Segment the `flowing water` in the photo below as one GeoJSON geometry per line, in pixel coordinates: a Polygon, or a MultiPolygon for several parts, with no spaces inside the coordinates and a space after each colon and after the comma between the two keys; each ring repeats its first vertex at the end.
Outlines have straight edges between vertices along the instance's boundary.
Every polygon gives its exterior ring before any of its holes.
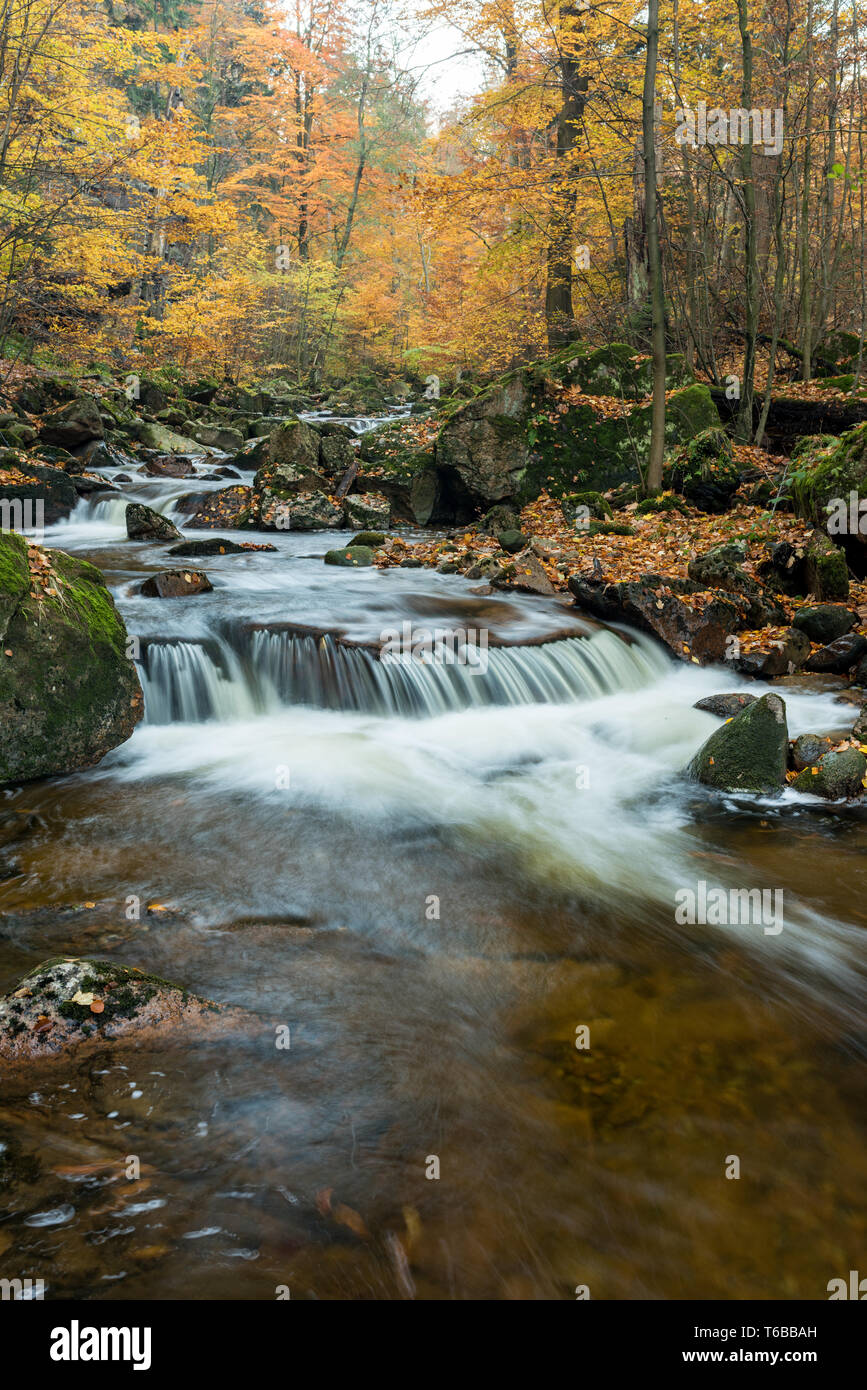
{"type": "MultiPolygon", "coordinates": [[[[322,555],[346,534],[269,534],[277,550],[189,561],[210,573],[213,594],[164,602],[134,592],[144,575],[173,564],[161,546],[127,543],[122,513],[133,496],[176,518],[179,496],[207,482],[134,478],[121,495],[87,500],[46,539],[101,566],[138,645],[147,716],[131,740],[91,772],[8,791],[5,810],[29,828],[2,849],[0,989],[54,953],[89,954],[143,967],[250,1012],[244,1035],[148,1052],[119,1044],[19,1070],[0,1100],[0,1276],[45,1278],[49,1297],[272,1299],[280,1287],[296,1298],[573,1298],[580,1284],[595,1298],[827,1298],[826,1283],[864,1261],[863,955],[865,830],[861,813],[805,801],[715,800],[677,774],[718,721],[692,707],[700,696],[739,687],[731,673],[676,665],[648,639],[606,629],[556,600],[477,594],[463,578],[418,570],[354,571],[323,566],[322,555]],[[699,884],[785,890],[785,927],[678,925],[676,894],[699,884]],[[376,658],[384,632],[403,625],[484,630],[491,644],[477,664],[376,658]]],[[[786,690],[791,731],[844,729],[852,716],[832,695],[786,690]]]]}

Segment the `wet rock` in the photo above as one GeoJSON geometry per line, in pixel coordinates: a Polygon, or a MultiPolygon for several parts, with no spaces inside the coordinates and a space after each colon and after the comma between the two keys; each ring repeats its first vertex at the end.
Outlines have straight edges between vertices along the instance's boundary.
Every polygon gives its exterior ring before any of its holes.
{"type": "Polygon", "coordinates": [[[186,540],[181,544],[171,547],[167,553],[172,556],[195,558],[227,554],[241,554],[253,551],[273,551],[277,548],[268,544],[250,544],[238,543],[222,537],[210,537],[200,540],[186,540]]]}
{"type": "Polygon", "coordinates": [[[344,475],[356,458],[357,452],[350,437],[343,434],[334,434],[330,433],[320,439],[320,451],[319,460],[321,470],[331,478],[338,479],[344,475]]]}
{"type": "Polygon", "coordinates": [[[831,741],[827,738],[808,733],[801,735],[793,741],[790,748],[789,763],[793,769],[799,772],[818,763],[821,757],[831,749],[831,741]]]}
{"type": "Polygon", "coordinates": [[[55,1056],[86,1042],[154,1034],[169,1035],[178,1030],[182,1036],[213,1025],[222,1016],[225,1021],[234,1013],[171,982],[113,962],[72,957],[58,957],[45,961],[23,977],[16,988],[0,999],[0,1060],[17,1062],[55,1056]]]}
{"type": "Polygon", "coordinates": [[[793,626],[806,633],[811,642],[827,644],[848,633],[858,623],[858,616],[842,604],[821,604],[805,606],[797,611],[792,620],[793,626]]]}
{"type": "Polygon", "coordinates": [[[744,693],[733,693],[729,694],[720,694],[704,698],[696,702],[693,707],[713,714],[725,719],[733,718],[748,706],[756,702],[758,697],[744,693]]]}
{"type": "Polygon", "coordinates": [[[645,575],[640,580],[611,582],[605,576],[571,575],[567,585],[580,606],[605,621],[622,622],[648,632],[663,642],[678,659],[705,664],[724,660],[728,654],[727,639],[731,633],[747,625],[747,603],[736,595],[720,594],[707,599],[694,582],[656,575],[645,575]]]}
{"type": "Polygon", "coordinates": [[[380,493],[369,492],[362,494],[347,495],[343,500],[347,523],[353,526],[381,529],[389,527],[391,518],[391,506],[387,498],[380,493]]]}
{"type": "Polygon", "coordinates": [[[166,455],[150,460],[146,463],[141,471],[149,476],[182,478],[195,475],[195,466],[190,459],[179,456],[166,455]]]}
{"type": "Polygon", "coordinates": [[[125,514],[128,538],[132,540],[153,541],[161,542],[181,539],[181,533],[172,522],[157,512],[141,503],[133,502],[127,505],[125,514]]]}
{"type": "Polygon", "coordinates": [[[12,532],[0,536],[0,781],[7,782],[63,774],[94,765],[113,748],[129,739],[142,713],[142,697],[136,667],[127,655],[127,633],[99,569],[59,551],[43,551],[12,532]]]}
{"type": "Polygon", "coordinates": [[[268,448],[270,440],[270,435],[251,438],[233,458],[232,463],[239,469],[243,471],[258,470],[268,461],[268,448]]]}
{"type": "Polygon", "coordinates": [[[466,570],[466,578],[473,580],[483,579],[493,582],[503,578],[503,568],[498,560],[490,555],[479,560],[466,570]]]}
{"type": "Polygon", "coordinates": [[[794,790],[819,796],[829,800],[847,799],[860,795],[863,789],[862,782],[867,772],[867,757],[857,749],[848,748],[843,750],[827,752],[821,757],[816,765],[808,767],[798,775],[791,784],[794,790]]]}
{"type": "Polygon", "coordinates": [[[807,590],[820,600],[845,600],[849,594],[848,568],[844,552],[838,548],[824,531],[816,529],[812,533],[805,553],[807,590]]]}
{"type": "Polygon", "coordinates": [[[712,734],[689,764],[686,773],[689,778],[724,792],[777,793],[785,786],[788,744],[785,702],[777,694],[771,693],[757,700],[712,734]]]}
{"type": "Polygon", "coordinates": [[[804,664],[810,650],[809,640],[804,633],[794,628],[787,628],[780,637],[764,636],[759,645],[740,655],[736,660],[737,668],[744,674],[755,678],[770,679],[792,673],[804,664]]]}
{"type": "Polygon", "coordinates": [[[166,599],[184,597],[212,592],[212,586],[206,574],[193,570],[168,570],[149,577],[140,585],[139,592],[145,596],[166,599]]]}
{"type": "Polygon", "coordinates": [[[381,546],[386,543],[387,537],[385,533],[380,531],[367,531],[363,530],[356,533],[353,537],[351,544],[354,546],[366,546],[375,548],[381,546]]]}
{"type": "Polygon", "coordinates": [[[373,564],[373,550],[367,546],[353,545],[345,549],[334,549],[327,551],[324,557],[324,562],[329,565],[344,567],[366,567],[373,564]]]}
{"type": "Polygon", "coordinates": [[[253,484],[255,490],[262,493],[263,497],[286,501],[303,492],[327,492],[329,487],[328,479],[317,469],[305,467],[290,461],[284,461],[277,463],[268,461],[256,473],[253,484]]]}
{"type": "Polygon", "coordinates": [[[39,429],[39,436],[45,443],[73,449],[91,440],[104,438],[104,428],[97,402],[91,396],[82,396],[46,417],[39,429]]]}
{"type": "Polygon", "coordinates": [[[811,672],[837,674],[845,673],[867,654],[867,640],[859,634],[850,632],[821,648],[810,656],[805,665],[805,670],[811,672]]]}

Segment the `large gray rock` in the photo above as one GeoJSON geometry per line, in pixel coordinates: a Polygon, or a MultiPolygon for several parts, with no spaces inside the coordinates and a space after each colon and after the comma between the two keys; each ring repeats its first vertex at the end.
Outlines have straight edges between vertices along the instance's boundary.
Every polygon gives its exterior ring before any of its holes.
{"type": "Polygon", "coordinates": [[[530,406],[530,392],[524,374],[518,373],[457,410],[442,428],[436,443],[436,463],[439,474],[457,483],[474,505],[485,509],[518,493],[528,464],[529,450],[526,425],[530,406]]]}
{"type": "Polygon", "coordinates": [[[687,767],[687,776],[715,789],[726,792],[778,793],[784,788],[787,763],[788,739],[785,703],[777,694],[771,693],[753,703],[711,735],[687,767]]]}
{"type": "Polygon", "coordinates": [[[860,795],[863,789],[862,782],[867,772],[867,759],[858,749],[850,748],[825,753],[814,766],[808,767],[795,778],[791,785],[796,791],[813,794],[829,800],[847,799],[860,795]]]}
{"type": "Polygon", "coordinates": [[[81,396],[45,418],[39,430],[40,438],[46,443],[72,450],[92,440],[104,438],[104,429],[97,402],[91,396],[81,396]]]}
{"type": "Polygon", "coordinates": [[[387,528],[390,524],[391,506],[387,498],[381,494],[372,493],[347,495],[343,501],[347,522],[351,526],[375,529],[387,528]]]}
{"type": "Polygon", "coordinates": [[[99,570],[82,560],[30,545],[19,535],[0,534],[0,782],[21,781],[70,772],[95,764],[109,751],[129,738],[142,713],[142,697],[137,671],[127,652],[127,633],[99,570]]]}

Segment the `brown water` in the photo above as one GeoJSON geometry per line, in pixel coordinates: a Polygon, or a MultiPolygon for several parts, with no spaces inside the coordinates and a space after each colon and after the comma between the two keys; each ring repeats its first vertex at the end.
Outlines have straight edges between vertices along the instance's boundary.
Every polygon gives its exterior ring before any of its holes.
{"type": "MultiPolygon", "coordinates": [[[[722,805],[681,784],[675,773],[716,722],[691,708],[699,695],[734,686],[730,676],[678,668],[602,633],[596,658],[606,690],[580,690],[570,703],[434,709],[423,719],[315,709],[240,695],[232,716],[208,723],[150,725],[96,771],[7,793],[0,909],[0,989],[51,954],[88,954],[138,965],[251,1012],[245,1035],[148,1053],[119,1042],[5,1075],[0,1107],[0,1277],[45,1278],[49,1297],[273,1299],[281,1286],[295,1298],[574,1298],[578,1284],[598,1298],[827,1298],[827,1281],[857,1267],[865,1249],[862,968],[865,828],[862,816],[803,803],[722,805]],[[700,881],[786,890],[786,927],[777,937],[756,926],[678,926],[673,915],[676,889],[700,881]],[[292,768],[290,792],[274,785],[281,765],[292,768]],[[277,1025],[289,1026],[291,1047],[276,1047],[277,1025]],[[575,1048],[579,1026],[589,1026],[589,1050],[575,1048]],[[740,1179],[724,1176],[732,1154],[740,1158],[740,1179]],[[128,1156],[139,1158],[141,1178],[126,1177],[128,1156]],[[125,915],[131,897],[142,901],[140,920],[125,915]]],[[[265,604],[311,622],[346,603],[358,616],[413,605],[405,579],[321,571],[331,537],[283,540],[277,557],[243,559],[214,606],[223,628],[234,603],[265,604]]],[[[142,606],[125,588],[134,572],[159,567],[159,551],[124,547],[102,521],[65,540],[106,565],[132,626],[142,606]]],[[[787,696],[794,730],[846,722],[830,697],[787,696]]],[[[168,636],[207,635],[208,612],[188,601],[157,614],[168,636]]],[[[415,589],[442,604],[463,582],[414,576],[415,589]]],[[[501,617],[522,633],[528,608],[501,617]]]]}

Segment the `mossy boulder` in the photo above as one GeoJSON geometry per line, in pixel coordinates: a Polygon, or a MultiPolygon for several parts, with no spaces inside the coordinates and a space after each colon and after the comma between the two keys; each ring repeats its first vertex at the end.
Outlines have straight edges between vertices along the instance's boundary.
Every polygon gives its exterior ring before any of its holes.
{"type": "MultiPolygon", "coordinates": [[[[652,359],[646,354],[637,353],[634,347],[626,343],[612,343],[598,348],[582,345],[564,348],[548,361],[538,364],[536,371],[541,377],[552,377],[567,385],[579,387],[585,394],[627,399],[643,399],[652,393],[652,359]]],[[[668,354],[666,360],[666,389],[670,391],[692,383],[693,375],[682,354],[668,354]]]]}
{"type": "Polygon", "coordinates": [[[563,496],[560,503],[562,516],[568,524],[585,528],[591,518],[598,520],[612,519],[613,513],[610,504],[600,492],[596,491],[571,492],[563,496]]]}
{"type": "Polygon", "coordinates": [[[787,763],[788,741],[785,703],[779,695],[772,693],[757,700],[713,733],[691,761],[686,771],[688,777],[723,792],[778,793],[784,788],[787,763]]]}
{"type": "Polygon", "coordinates": [[[740,470],[734,459],[730,438],[720,426],[714,425],[699,432],[689,441],[674,462],[664,469],[663,479],[666,486],[681,494],[692,506],[709,513],[720,513],[727,509],[740,483],[740,470]]]}
{"type": "Polygon", "coordinates": [[[829,436],[811,436],[801,440],[793,453],[790,470],[790,488],[796,512],[813,525],[825,528],[833,535],[855,535],[863,540],[867,532],[867,509],[859,511],[859,502],[867,496],[867,421],[836,438],[829,436]]]}
{"type": "Polygon", "coordinates": [[[367,567],[373,565],[373,551],[370,547],[359,545],[353,545],[344,549],[334,549],[327,551],[324,557],[324,562],[329,565],[341,567],[367,567]]]}
{"type": "Polygon", "coordinates": [[[789,761],[791,767],[795,770],[800,772],[817,764],[824,754],[831,750],[831,743],[828,738],[812,733],[808,733],[799,736],[793,741],[790,748],[789,761]]]}
{"type": "Polygon", "coordinates": [[[817,599],[835,601],[847,599],[849,594],[848,568],[845,553],[835,545],[827,533],[819,529],[814,529],[808,543],[805,557],[806,565],[806,581],[809,592],[817,599]]]}
{"type": "Polygon", "coordinates": [[[516,496],[520,489],[528,462],[530,446],[527,430],[532,398],[526,374],[516,371],[455,411],[445,422],[436,441],[435,454],[437,470],[444,482],[464,494],[477,511],[516,496]]]}
{"type": "Polygon", "coordinates": [[[0,781],[7,783],[72,772],[96,764],[108,751],[129,739],[142,713],[142,696],[136,667],[127,654],[127,632],[98,568],[60,552],[29,546],[19,535],[0,534],[0,781]]]}
{"type": "Polygon", "coordinates": [[[59,410],[46,416],[39,428],[39,436],[45,443],[70,449],[74,449],[92,440],[104,438],[104,429],[98,403],[92,396],[82,396],[70,402],[59,410]]]}
{"type": "Polygon", "coordinates": [[[867,757],[857,749],[851,747],[838,751],[827,752],[813,765],[800,772],[791,784],[794,790],[819,796],[828,800],[850,799],[863,793],[862,783],[867,771],[867,757]]]}
{"type": "Polygon", "coordinates": [[[229,1010],[157,976],[113,962],[73,957],[55,957],[38,965],[20,980],[16,988],[0,999],[0,1060],[17,1062],[61,1055],[85,1042],[128,1037],[141,1040],[143,1035],[167,1036],[178,1031],[182,1038],[201,1029],[224,1025],[240,1011],[229,1010]]]}
{"type": "Polygon", "coordinates": [[[159,453],[171,453],[189,455],[202,455],[206,453],[206,447],[190,437],[178,434],[168,427],[157,422],[137,421],[134,432],[140,443],[146,447],[154,449],[159,453]]]}
{"type": "Polygon", "coordinates": [[[750,605],[748,619],[751,626],[757,628],[785,622],[785,610],[771,593],[761,587],[742,567],[746,556],[746,546],[741,542],[732,542],[716,546],[700,555],[692,557],[688,565],[689,578],[705,588],[717,588],[742,595],[750,605]]]}
{"type": "Polygon", "coordinates": [[[374,548],[381,546],[386,542],[387,538],[385,532],[375,531],[367,531],[363,530],[358,532],[353,536],[351,546],[364,546],[374,548]]]}
{"type": "Polygon", "coordinates": [[[527,543],[527,537],[522,531],[515,529],[511,529],[500,533],[496,538],[502,550],[509,554],[515,554],[524,549],[527,543]]]}

